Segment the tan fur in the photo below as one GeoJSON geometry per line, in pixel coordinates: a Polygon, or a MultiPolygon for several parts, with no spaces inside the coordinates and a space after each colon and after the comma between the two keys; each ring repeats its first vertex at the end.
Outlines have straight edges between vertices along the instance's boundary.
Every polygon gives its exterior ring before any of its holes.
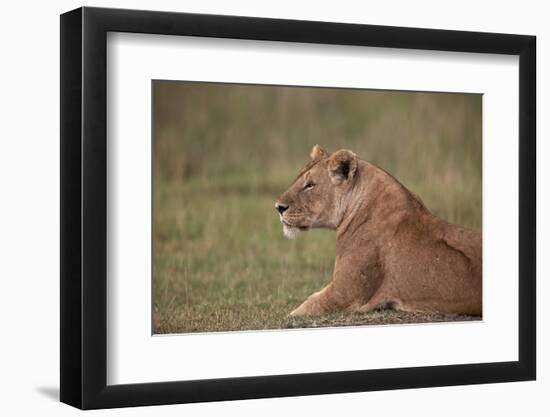
{"type": "Polygon", "coordinates": [[[279,217],[289,235],[314,227],[333,229],[337,232],[335,266],[331,282],[322,290],[312,295],[290,314],[295,315],[315,315],[335,311],[368,311],[382,307],[392,307],[400,310],[482,315],[482,242],[480,233],[447,222],[432,215],[417,196],[408,190],[389,174],[373,165],[357,158],[353,152],[346,150],[338,151],[330,155],[316,144],[311,153],[312,158],[287,191],[278,198],[277,205],[289,206],[279,217]]]}
{"type": "Polygon", "coordinates": [[[322,158],[327,157],[330,155],[325,150],[318,145],[314,145],[310,154],[310,158],[313,160],[321,159],[322,158]]]}

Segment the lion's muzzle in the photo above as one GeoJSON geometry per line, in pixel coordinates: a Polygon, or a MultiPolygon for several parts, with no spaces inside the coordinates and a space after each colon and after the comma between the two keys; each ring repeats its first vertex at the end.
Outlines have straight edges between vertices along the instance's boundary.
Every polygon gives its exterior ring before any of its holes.
{"type": "Polygon", "coordinates": [[[288,205],[282,204],[278,202],[276,202],[275,205],[276,210],[278,211],[280,215],[284,215],[283,214],[289,207],[288,205]]]}

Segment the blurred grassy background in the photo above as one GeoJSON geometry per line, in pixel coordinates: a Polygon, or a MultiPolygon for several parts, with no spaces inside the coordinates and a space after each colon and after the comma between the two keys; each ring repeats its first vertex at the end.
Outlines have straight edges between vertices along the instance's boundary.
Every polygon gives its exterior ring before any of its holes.
{"type": "Polygon", "coordinates": [[[154,192],[153,236],[154,256],[153,287],[154,306],[153,317],[155,333],[256,329],[374,323],[436,321],[456,318],[433,315],[425,316],[378,312],[363,316],[338,314],[315,319],[289,319],[287,314],[313,292],[318,290],[330,280],[334,259],[334,233],[316,230],[300,235],[296,241],[285,240],[274,207],[275,200],[288,186],[308,159],[311,148],[317,142],[330,152],[343,148],[351,149],[361,158],[380,166],[421,197],[431,211],[443,219],[481,230],[482,174],[482,99],[479,95],[261,86],[163,81],[153,81],[154,121],[153,160],[154,192]]]}

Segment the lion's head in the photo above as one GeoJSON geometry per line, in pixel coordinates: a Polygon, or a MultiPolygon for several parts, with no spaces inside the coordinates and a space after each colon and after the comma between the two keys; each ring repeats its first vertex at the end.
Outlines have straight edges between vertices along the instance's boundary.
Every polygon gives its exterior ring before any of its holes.
{"type": "Polygon", "coordinates": [[[288,190],[281,195],[275,205],[278,212],[285,236],[292,239],[301,231],[316,227],[335,229],[341,221],[346,205],[346,197],[353,186],[355,179],[358,163],[356,155],[348,150],[339,150],[331,155],[319,146],[315,145],[310,154],[311,160],[300,172],[298,176],[290,186],[288,190]]]}

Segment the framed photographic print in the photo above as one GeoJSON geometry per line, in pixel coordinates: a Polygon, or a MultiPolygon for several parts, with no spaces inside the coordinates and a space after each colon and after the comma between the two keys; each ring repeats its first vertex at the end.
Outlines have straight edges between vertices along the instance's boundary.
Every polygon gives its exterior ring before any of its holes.
{"type": "Polygon", "coordinates": [[[85,409],[531,380],[536,376],[535,255],[536,241],[535,38],[531,36],[241,17],[93,8],[82,8],[61,15],[61,401],[85,409]]]}

